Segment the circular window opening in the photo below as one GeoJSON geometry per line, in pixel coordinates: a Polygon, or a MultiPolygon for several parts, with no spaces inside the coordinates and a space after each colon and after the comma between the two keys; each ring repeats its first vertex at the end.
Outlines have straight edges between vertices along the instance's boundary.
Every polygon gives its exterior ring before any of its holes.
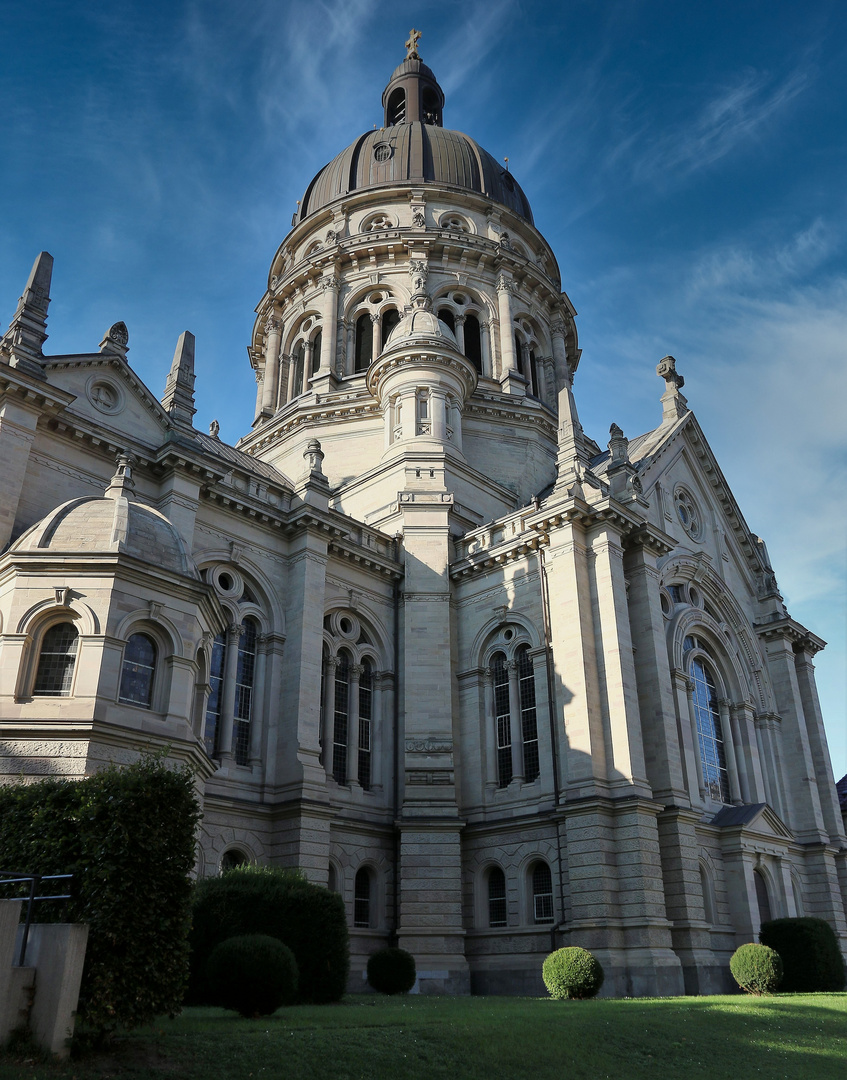
{"type": "Polygon", "coordinates": [[[454,294],[453,299],[454,303],[460,306],[464,306],[467,302],[466,298],[460,294],[454,294]]]}
{"type": "Polygon", "coordinates": [[[510,641],[514,636],[514,631],[511,629],[506,629],[503,636],[505,640],[510,641]]]}
{"type": "Polygon", "coordinates": [[[666,594],[662,593],[660,598],[661,606],[662,611],[665,616],[669,615],[671,611],[671,604],[669,599],[666,594]]]}
{"type": "Polygon", "coordinates": [[[372,304],[378,304],[382,302],[383,298],[382,294],[376,293],[369,296],[369,302],[372,304]]]}
{"type": "Polygon", "coordinates": [[[675,494],[674,499],[679,520],[688,535],[695,539],[699,537],[701,530],[701,517],[699,509],[693,498],[685,488],[678,488],[675,494]]]}
{"type": "Polygon", "coordinates": [[[691,605],[699,607],[700,605],[700,594],[693,586],[689,586],[688,594],[689,596],[689,601],[691,605]]]}
{"type": "Polygon", "coordinates": [[[377,145],[374,149],[374,157],[376,161],[381,162],[389,160],[392,156],[393,151],[391,145],[383,143],[377,145]]]}
{"type": "Polygon", "coordinates": [[[226,592],[231,591],[234,585],[234,581],[230,575],[225,573],[219,574],[218,582],[221,589],[226,592]]]}
{"type": "Polygon", "coordinates": [[[353,628],[351,620],[347,618],[341,618],[339,625],[342,633],[346,634],[350,634],[353,628]]]}

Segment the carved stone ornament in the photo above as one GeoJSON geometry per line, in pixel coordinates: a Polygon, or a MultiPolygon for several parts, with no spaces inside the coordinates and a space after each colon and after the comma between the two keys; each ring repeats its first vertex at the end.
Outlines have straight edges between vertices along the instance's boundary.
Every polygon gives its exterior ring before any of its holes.
{"type": "Polygon", "coordinates": [[[123,348],[128,345],[128,330],[124,322],[120,321],[111,326],[107,333],[107,337],[118,345],[123,348]]]}
{"type": "Polygon", "coordinates": [[[418,227],[424,227],[426,223],[425,215],[423,211],[418,208],[413,212],[412,219],[413,226],[418,227]]]}
{"type": "Polygon", "coordinates": [[[449,739],[440,739],[436,737],[431,736],[421,739],[406,739],[405,744],[405,749],[407,753],[423,753],[427,754],[440,753],[452,753],[453,749],[453,742],[449,739]]]}
{"type": "Polygon", "coordinates": [[[214,438],[219,438],[220,424],[216,419],[213,419],[209,426],[209,434],[214,438]]]}
{"type": "Polygon", "coordinates": [[[674,357],[668,355],[659,362],[656,369],[657,375],[661,377],[665,380],[667,389],[680,390],[684,385],[684,378],[676,370],[676,361],[674,357]]]}

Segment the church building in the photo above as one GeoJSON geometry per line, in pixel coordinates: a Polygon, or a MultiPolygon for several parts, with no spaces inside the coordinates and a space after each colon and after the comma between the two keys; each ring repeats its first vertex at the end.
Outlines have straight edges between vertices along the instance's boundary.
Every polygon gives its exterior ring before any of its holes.
{"type": "Polygon", "coordinates": [[[197,858],[200,876],[246,861],[293,868],[344,896],[352,942],[351,991],[363,990],[367,955],[393,942],[415,955],[421,993],[540,993],[543,956],[560,945],[584,945],[602,960],[608,995],[663,995],[722,991],[730,954],[768,918],[803,914],[827,919],[847,948],[847,843],[815,685],[814,656],[825,644],[787,612],[763,541],[751,533],[687,400],[674,357],[657,358],[656,428],[630,438],[614,423],[598,442],[581,428],[574,389],[580,360],[575,310],[520,183],[472,138],[443,126],[445,98],[413,35],[383,94],[384,125],[359,136],[312,179],[270,267],[247,351],[257,387],[254,425],[234,447],[194,426],[194,335],[182,333],[161,399],[131,365],[127,326],[117,321],[94,349],[64,356],[45,353],[53,258],[39,254],[0,349],[0,773],[5,780],[79,776],[159,750],[194,770],[204,814],[197,858]]]}

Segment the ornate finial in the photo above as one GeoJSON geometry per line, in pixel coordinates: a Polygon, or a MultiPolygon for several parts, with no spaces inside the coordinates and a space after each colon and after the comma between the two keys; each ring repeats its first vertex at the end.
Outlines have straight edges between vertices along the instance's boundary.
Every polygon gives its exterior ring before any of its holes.
{"type": "Polygon", "coordinates": [[[53,264],[53,258],[48,252],[41,252],[35,260],[12,322],[2,340],[3,351],[11,354],[11,364],[38,375],[42,370],[43,358],[42,347],[47,338],[46,324],[53,264]]]}
{"type": "Polygon", "coordinates": [[[125,357],[128,350],[128,330],[124,322],[120,321],[109,327],[100,344],[100,353],[110,353],[125,357]]]}
{"type": "Polygon", "coordinates": [[[658,364],[656,369],[657,375],[665,379],[666,385],[666,389],[680,390],[684,385],[684,379],[676,370],[676,361],[674,357],[667,355],[658,364]]]}
{"type": "Polygon", "coordinates": [[[217,419],[213,419],[209,426],[209,435],[214,438],[219,438],[220,425],[217,419]]]}
{"type": "Polygon", "coordinates": [[[307,463],[310,475],[323,478],[322,465],[325,456],[321,448],[320,442],[316,439],[311,439],[308,444],[303,456],[307,463]]]}
{"type": "Polygon", "coordinates": [[[183,331],[178,340],[162,399],[162,403],[173,421],[191,426],[193,417],[196,412],[194,405],[194,385],[195,337],[190,331],[183,331]]]}
{"type": "Polygon", "coordinates": [[[420,59],[417,49],[417,44],[423,34],[412,27],[408,40],[404,43],[407,50],[407,59],[420,59]]]}
{"type": "Polygon", "coordinates": [[[665,392],[662,396],[663,414],[663,423],[671,423],[682,417],[688,410],[687,401],[680,391],[685,379],[676,370],[676,359],[668,354],[659,363],[656,369],[657,375],[665,379],[665,392]]]}
{"type": "Polygon", "coordinates": [[[613,423],[610,428],[610,436],[613,438],[619,438],[623,437],[623,430],[617,424],[613,423]]]}
{"type": "Polygon", "coordinates": [[[132,474],[135,458],[130,453],[120,453],[117,458],[117,468],[105,492],[106,497],[116,498],[120,497],[133,498],[135,485],[132,474]]]}

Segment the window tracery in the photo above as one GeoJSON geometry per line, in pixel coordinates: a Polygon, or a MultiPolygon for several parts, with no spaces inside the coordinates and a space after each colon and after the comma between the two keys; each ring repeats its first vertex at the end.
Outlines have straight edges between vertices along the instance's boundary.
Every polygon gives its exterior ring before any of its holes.
{"type": "Polygon", "coordinates": [[[79,632],[71,621],[63,621],[50,626],[44,634],[41,644],[38,663],[32,692],[34,696],[70,696],[79,642],[79,632]]]}
{"type": "Polygon", "coordinates": [[[534,665],[530,647],[520,629],[514,626],[507,626],[498,633],[499,646],[490,656],[487,667],[490,695],[489,704],[494,765],[493,781],[499,789],[507,788],[516,777],[530,784],[540,777],[540,759],[538,735],[536,691],[534,665]]]}
{"type": "MultiPolygon", "coordinates": [[[[704,783],[709,796],[717,801],[727,803],[731,802],[729,779],[716,683],[711,671],[702,656],[696,655],[690,660],[689,673],[692,683],[691,692],[698,738],[704,783]]],[[[691,637],[691,648],[697,648],[700,643],[691,637]]]]}
{"type": "Polygon", "coordinates": [[[120,703],[131,704],[145,708],[151,708],[157,653],[156,644],[148,634],[136,633],[131,635],[125,648],[122,664],[119,697],[120,703]]]}

